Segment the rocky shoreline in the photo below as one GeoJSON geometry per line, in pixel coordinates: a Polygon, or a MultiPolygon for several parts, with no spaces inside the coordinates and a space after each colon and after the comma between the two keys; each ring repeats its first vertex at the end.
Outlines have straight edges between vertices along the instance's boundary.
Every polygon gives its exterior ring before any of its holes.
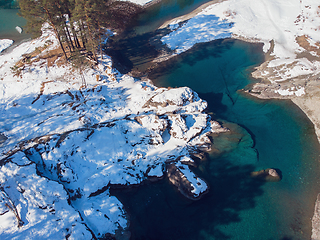
{"type": "MultiPolygon", "coordinates": [[[[230,37],[250,42],[261,42],[265,44],[264,50],[265,52],[265,61],[255,69],[251,76],[259,82],[252,85],[250,90],[246,90],[252,96],[263,99],[289,99],[303,111],[313,123],[318,140],[320,143],[320,107],[320,83],[319,85],[320,76],[318,64],[320,61],[320,43],[306,34],[295,37],[295,43],[292,43],[298,45],[296,57],[289,60],[282,55],[279,61],[276,54],[275,45],[277,43],[277,51],[279,51],[279,42],[273,39],[268,42],[257,37],[246,36],[246,32],[239,34],[232,33],[230,37]],[[283,64],[274,62],[279,62],[283,61],[283,64]]],[[[213,1],[199,7],[199,8],[188,14],[169,21],[163,24],[160,28],[170,28],[174,31],[181,29],[185,22],[195,17],[200,13],[205,11],[215,4],[223,1],[213,1]]],[[[317,197],[314,216],[312,222],[312,239],[316,240],[320,238],[320,212],[319,208],[320,202],[319,196],[317,197]]],[[[176,55],[174,47],[170,51],[166,51],[154,61],[157,62],[165,61],[176,55]]],[[[233,21],[237,16],[237,12],[232,12],[232,10],[222,12],[226,19],[233,21]]],[[[306,16],[299,15],[295,22],[297,26],[304,17],[304,21],[312,19],[310,11],[306,16]]],[[[306,10],[312,7],[305,5],[306,10]]],[[[186,31],[192,31],[189,26],[186,31]]],[[[320,14],[318,9],[318,15],[320,14]]],[[[179,33],[181,34],[182,30],[179,33]]]]}

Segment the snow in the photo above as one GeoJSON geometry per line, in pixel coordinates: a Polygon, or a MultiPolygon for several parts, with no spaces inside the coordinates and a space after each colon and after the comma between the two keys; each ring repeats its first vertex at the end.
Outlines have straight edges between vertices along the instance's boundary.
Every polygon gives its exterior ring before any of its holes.
{"type": "Polygon", "coordinates": [[[299,97],[300,96],[304,95],[305,93],[305,89],[304,87],[300,87],[296,88],[297,87],[290,87],[292,88],[285,89],[281,89],[275,90],[275,93],[277,93],[283,96],[290,96],[294,95],[299,97]]]}
{"type": "MultiPolygon", "coordinates": [[[[88,239],[92,237],[90,233],[82,222],[78,212],[68,204],[68,197],[62,185],[39,176],[36,173],[36,168],[35,164],[23,166],[19,166],[12,162],[8,162],[0,168],[0,183],[4,190],[0,194],[0,211],[1,209],[0,219],[1,223],[0,227],[1,239],[61,239],[68,235],[73,239],[88,239]],[[5,204],[11,204],[11,200],[13,202],[21,219],[24,224],[19,228],[17,223],[17,219],[11,210],[8,211],[5,204]]],[[[26,157],[20,152],[14,158],[26,157]]]]}
{"type": "MultiPolygon", "coordinates": [[[[108,193],[112,186],[127,186],[139,184],[151,177],[162,177],[167,161],[178,163],[190,156],[190,150],[201,146],[210,142],[208,136],[212,132],[222,132],[220,125],[203,112],[208,104],[189,88],[158,88],[149,81],[141,81],[127,75],[123,75],[113,68],[111,60],[108,56],[103,56],[98,66],[85,70],[83,74],[88,87],[83,89],[81,77],[68,64],[60,65],[58,59],[51,66],[44,56],[59,45],[47,30],[40,38],[21,44],[0,57],[0,123],[0,158],[2,162],[0,170],[0,182],[5,191],[0,204],[1,216],[0,235],[5,239],[31,238],[36,239],[82,239],[99,238],[128,228],[127,215],[120,201],[108,193]],[[13,202],[24,225],[18,229],[16,216],[6,205],[6,193],[13,202]],[[37,49],[41,49],[41,55],[31,57],[23,63],[23,59],[37,49]]],[[[199,195],[206,190],[207,186],[186,169],[184,173],[194,186],[194,194],[199,195]]]]}
{"type": "Polygon", "coordinates": [[[123,1],[128,1],[142,6],[146,5],[146,4],[151,2],[154,0],[120,0],[123,1]]]}
{"type": "Polygon", "coordinates": [[[7,39],[0,39],[0,53],[7,48],[13,44],[13,40],[7,39]]]}
{"type": "Polygon", "coordinates": [[[188,50],[196,43],[211,41],[220,38],[238,37],[261,42],[266,45],[262,48],[266,53],[270,48],[270,42],[274,41],[274,48],[272,54],[274,60],[270,62],[266,73],[268,80],[273,80],[282,81],[302,75],[320,73],[319,61],[308,61],[304,59],[297,58],[297,54],[306,50],[298,44],[296,38],[299,36],[306,36],[311,46],[320,47],[314,43],[320,42],[320,16],[319,5],[318,1],[308,0],[245,0],[241,1],[233,0],[228,0],[208,6],[195,16],[181,26],[177,27],[178,20],[176,18],[169,26],[173,31],[160,39],[170,48],[178,54],[188,50]],[[269,70],[282,67],[287,71],[275,70],[275,76],[269,76],[269,70]]]}
{"type": "MultiPolygon", "coordinates": [[[[222,20],[218,17],[214,15],[208,15],[200,14],[191,19],[185,24],[180,28],[163,37],[161,40],[170,48],[178,54],[190,49],[193,45],[197,43],[211,41],[217,39],[226,38],[230,38],[231,36],[230,28],[232,28],[233,23],[230,23],[224,20],[222,20]]],[[[176,24],[170,26],[170,28],[177,28],[176,24]]]]}
{"type": "MultiPolygon", "coordinates": [[[[190,183],[193,189],[191,192],[192,192],[195,197],[201,196],[200,195],[200,194],[208,190],[208,187],[205,181],[195,175],[190,169],[188,165],[185,165],[180,162],[179,161],[176,165],[179,170],[190,183]]],[[[190,161],[192,161],[191,159],[190,161]]]]}

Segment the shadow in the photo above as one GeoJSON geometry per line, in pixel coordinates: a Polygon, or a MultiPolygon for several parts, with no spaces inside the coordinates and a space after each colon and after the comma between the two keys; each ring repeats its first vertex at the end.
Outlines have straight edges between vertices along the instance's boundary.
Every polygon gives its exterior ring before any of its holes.
{"type": "Polygon", "coordinates": [[[209,193],[205,195],[200,200],[194,201],[184,198],[169,182],[166,178],[156,183],[147,183],[136,188],[122,190],[112,189],[111,194],[115,196],[122,202],[130,216],[130,222],[131,240],[141,240],[145,239],[159,240],[182,239],[186,240],[207,239],[218,239],[225,240],[233,238],[228,232],[223,231],[224,226],[241,221],[240,212],[252,208],[256,206],[256,197],[261,196],[263,192],[262,188],[263,182],[256,181],[250,177],[250,172],[254,170],[253,165],[234,165],[226,159],[206,160],[206,172],[195,171],[209,183],[210,187],[209,193]]]}
{"type": "Polygon", "coordinates": [[[153,32],[149,32],[141,35],[135,35],[133,31],[126,31],[121,34],[113,36],[109,40],[107,45],[104,49],[104,51],[107,55],[111,56],[115,67],[123,74],[125,74],[135,69],[139,68],[139,71],[144,71],[150,66],[153,59],[159,56],[160,52],[158,49],[163,47],[160,41],[161,36],[166,34],[170,31],[167,29],[164,29],[153,32]]]}
{"type": "Polygon", "coordinates": [[[253,141],[253,146],[251,147],[255,148],[256,144],[256,136],[255,135],[249,128],[242,124],[238,124],[238,125],[246,130],[250,135],[253,141]]]}
{"type": "Polygon", "coordinates": [[[214,113],[215,114],[220,114],[226,111],[227,111],[228,107],[222,103],[223,93],[218,93],[210,92],[208,93],[200,93],[198,94],[200,98],[206,101],[207,101],[209,107],[209,111],[214,113]]]}
{"type": "Polygon", "coordinates": [[[172,31],[168,28],[164,28],[152,32],[148,32],[137,36],[133,30],[128,30],[118,35],[114,35],[108,40],[108,44],[104,48],[104,52],[108,55],[112,57],[114,65],[123,75],[133,70],[137,70],[141,72],[147,72],[149,77],[152,79],[161,76],[161,74],[170,72],[170,69],[176,69],[181,64],[187,64],[191,66],[202,60],[212,57],[218,58],[222,56],[224,52],[230,49],[234,43],[234,40],[230,39],[220,39],[209,42],[196,44],[192,49],[164,62],[155,64],[151,61],[158,57],[164,52],[170,55],[172,52],[166,45],[161,42],[161,38],[172,31]]]}

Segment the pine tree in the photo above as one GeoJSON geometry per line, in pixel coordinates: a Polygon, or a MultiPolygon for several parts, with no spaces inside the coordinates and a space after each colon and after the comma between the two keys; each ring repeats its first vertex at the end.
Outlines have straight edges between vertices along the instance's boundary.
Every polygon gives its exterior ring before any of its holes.
{"type": "Polygon", "coordinates": [[[102,0],[74,0],[74,8],[72,14],[73,18],[72,19],[76,22],[78,22],[81,36],[84,36],[86,45],[85,47],[89,54],[92,54],[94,60],[97,61],[96,50],[100,44],[100,53],[102,56],[101,41],[101,37],[103,34],[103,27],[108,25],[108,17],[107,19],[108,11],[108,1],[102,0]]]}
{"type": "Polygon", "coordinates": [[[53,31],[56,37],[59,42],[61,49],[67,61],[68,60],[62,41],[62,36],[61,31],[59,27],[64,20],[61,17],[61,13],[58,6],[58,1],[54,0],[19,0],[20,11],[20,15],[27,20],[27,31],[35,36],[39,36],[41,33],[41,28],[44,23],[48,23],[50,27],[53,31]]]}

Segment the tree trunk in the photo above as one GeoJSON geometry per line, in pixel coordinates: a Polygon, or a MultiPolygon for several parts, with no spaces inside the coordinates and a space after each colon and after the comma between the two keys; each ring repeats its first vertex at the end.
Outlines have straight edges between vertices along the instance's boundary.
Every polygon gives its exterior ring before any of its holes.
{"type": "Polygon", "coordinates": [[[50,21],[50,23],[49,23],[54,30],[54,32],[56,36],[56,37],[58,40],[61,48],[66,59],[67,62],[68,60],[65,50],[61,41],[59,33],[52,19],[51,15],[49,11],[46,7],[43,7],[45,10],[48,17],[50,21]]]}

